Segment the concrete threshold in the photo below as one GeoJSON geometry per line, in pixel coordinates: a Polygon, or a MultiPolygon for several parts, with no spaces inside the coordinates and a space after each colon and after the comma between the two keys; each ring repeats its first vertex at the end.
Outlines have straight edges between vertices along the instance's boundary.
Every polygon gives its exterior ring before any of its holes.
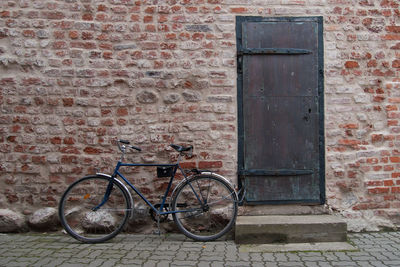
{"type": "Polygon", "coordinates": [[[320,252],[337,251],[358,251],[358,248],[346,242],[321,242],[317,243],[299,243],[277,244],[247,244],[239,246],[239,252],[248,253],[252,252],[259,253],[266,253],[271,252],[269,253],[286,252],[315,252],[322,251],[320,252]]]}
{"type": "Polygon", "coordinates": [[[280,244],[303,243],[343,242],[347,242],[347,225],[343,220],[335,216],[329,215],[297,215],[291,216],[267,215],[265,216],[238,216],[235,228],[235,242],[238,244],[280,244]]]}

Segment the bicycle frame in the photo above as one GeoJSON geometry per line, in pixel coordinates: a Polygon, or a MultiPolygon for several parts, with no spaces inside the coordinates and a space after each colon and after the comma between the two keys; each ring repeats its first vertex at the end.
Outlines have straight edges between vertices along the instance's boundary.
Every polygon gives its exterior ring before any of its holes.
{"type": "MultiPolygon", "coordinates": [[[[113,179],[118,176],[129,185],[132,189],[152,210],[158,215],[165,215],[177,213],[183,213],[193,211],[191,210],[167,211],[163,211],[168,195],[172,186],[173,181],[178,168],[186,181],[188,181],[185,173],[179,163],[180,156],[176,164],[153,164],[131,163],[124,163],[120,160],[117,164],[111,177],[113,179]],[[119,170],[122,167],[173,167],[173,172],[164,195],[159,209],[158,209],[123,175],[119,170]]],[[[110,180],[110,183],[107,188],[103,199],[101,203],[96,207],[92,210],[97,210],[107,202],[111,192],[113,184],[112,180],[110,180]]],[[[207,203],[203,203],[191,184],[189,183],[190,186],[197,199],[202,207],[207,203]]]]}

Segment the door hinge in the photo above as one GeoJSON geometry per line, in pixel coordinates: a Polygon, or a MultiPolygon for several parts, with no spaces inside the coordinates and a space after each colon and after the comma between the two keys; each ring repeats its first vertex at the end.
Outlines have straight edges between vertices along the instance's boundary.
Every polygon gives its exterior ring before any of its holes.
{"type": "Polygon", "coordinates": [[[237,52],[237,56],[240,57],[246,55],[295,55],[306,54],[310,54],[313,52],[310,50],[305,49],[289,48],[253,48],[249,49],[244,49],[240,50],[237,52]]]}

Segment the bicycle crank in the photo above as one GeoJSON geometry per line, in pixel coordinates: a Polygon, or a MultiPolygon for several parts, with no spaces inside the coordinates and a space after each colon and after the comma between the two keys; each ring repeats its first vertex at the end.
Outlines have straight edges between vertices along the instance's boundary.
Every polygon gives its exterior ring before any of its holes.
{"type": "MultiPolygon", "coordinates": [[[[159,215],[152,209],[150,209],[149,212],[152,219],[156,222],[158,222],[158,215],[159,217],[159,222],[165,222],[168,218],[168,214],[160,215],[159,215]]],[[[168,208],[169,204],[164,204],[163,212],[164,211],[168,211],[168,208]]],[[[161,204],[158,204],[154,205],[154,206],[158,211],[161,206],[161,204]]]]}

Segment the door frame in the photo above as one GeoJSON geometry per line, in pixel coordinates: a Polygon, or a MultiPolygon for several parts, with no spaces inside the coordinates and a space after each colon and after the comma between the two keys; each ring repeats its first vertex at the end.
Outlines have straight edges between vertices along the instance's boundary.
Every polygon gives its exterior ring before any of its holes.
{"type": "MultiPolygon", "coordinates": [[[[236,16],[236,33],[237,55],[237,99],[238,121],[238,183],[240,190],[243,186],[242,179],[246,174],[244,167],[244,136],[243,91],[243,53],[245,49],[242,44],[243,37],[242,28],[242,24],[246,22],[316,22],[318,25],[318,31],[317,35],[318,43],[318,88],[319,128],[319,163],[320,201],[312,203],[308,202],[306,203],[315,204],[324,204],[326,201],[325,174],[325,146],[324,111],[324,58],[323,25],[323,16],[309,17],[270,17],[248,16],[236,16]]],[[[299,200],[282,200],[278,201],[253,201],[249,204],[253,205],[262,204],[280,204],[299,203],[299,200]]]]}

